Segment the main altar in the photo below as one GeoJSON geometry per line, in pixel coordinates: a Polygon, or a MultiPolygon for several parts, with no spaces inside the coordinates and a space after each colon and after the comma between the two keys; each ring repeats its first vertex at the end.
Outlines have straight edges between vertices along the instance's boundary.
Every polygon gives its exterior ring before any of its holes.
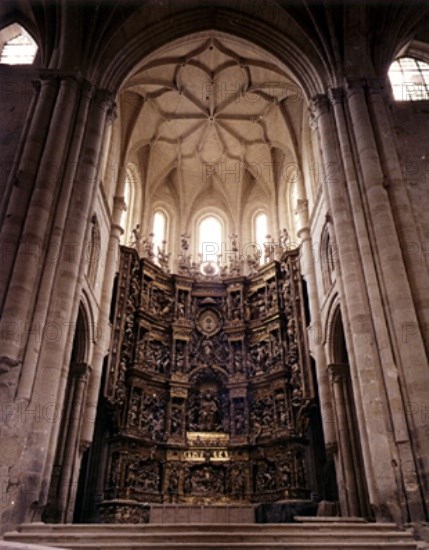
{"type": "Polygon", "coordinates": [[[249,276],[185,271],[172,275],[149,258],[141,258],[134,248],[121,247],[119,269],[112,312],[112,344],[107,364],[103,397],[108,428],[102,438],[103,489],[97,507],[100,520],[108,522],[146,521],[145,506],[149,503],[203,504],[258,503],[310,498],[309,472],[313,467],[307,434],[309,417],[315,399],[306,334],[306,319],[303,286],[299,265],[299,250],[285,252],[279,261],[271,261],[257,268],[249,276]]]}

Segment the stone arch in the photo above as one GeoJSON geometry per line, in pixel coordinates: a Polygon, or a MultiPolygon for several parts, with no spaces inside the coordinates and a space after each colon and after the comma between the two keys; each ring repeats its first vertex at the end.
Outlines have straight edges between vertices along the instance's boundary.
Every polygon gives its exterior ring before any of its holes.
{"type": "Polygon", "coordinates": [[[347,346],[340,305],[337,301],[331,312],[328,328],[329,354],[332,360],[328,368],[331,382],[336,433],[337,447],[334,454],[336,469],[338,476],[338,486],[341,511],[343,515],[353,515],[367,517],[371,516],[358,424],[358,420],[354,398],[353,383],[350,371],[347,346]]]}
{"type": "Polygon", "coordinates": [[[296,83],[302,86],[307,99],[324,89],[322,74],[329,74],[329,69],[310,36],[304,32],[290,15],[282,11],[283,16],[290,26],[291,38],[287,36],[269,22],[260,20],[256,21],[251,15],[222,7],[211,9],[213,17],[207,17],[207,9],[200,8],[173,14],[161,21],[153,22],[150,27],[135,34],[134,29],[139,27],[138,18],[144,18],[144,9],[131,15],[124,25],[111,36],[97,62],[102,67],[99,71],[101,87],[117,91],[123,82],[150,53],[175,40],[200,32],[211,30],[217,30],[246,40],[269,52],[287,66],[296,83]],[[129,28],[130,36],[125,30],[129,28]],[[130,37],[124,42],[126,36],[130,37]]]}
{"type": "Polygon", "coordinates": [[[82,300],[79,306],[74,335],[71,357],[61,418],[60,432],[63,436],[58,440],[47,503],[43,516],[45,520],[55,522],[70,522],[73,517],[77,483],[82,452],[80,445],[80,434],[82,428],[88,382],[91,368],[88,362],[90,357],[91,339],[90,319],[85,305],[82,300]]]}

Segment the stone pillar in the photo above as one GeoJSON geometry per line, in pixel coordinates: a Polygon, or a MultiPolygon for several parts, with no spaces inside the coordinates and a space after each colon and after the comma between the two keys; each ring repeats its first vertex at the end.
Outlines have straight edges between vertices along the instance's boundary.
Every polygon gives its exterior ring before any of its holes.
{"type": "MultiPolygon", "coordinates": [[[[396,374],[400,382],[405,407],[416,404],[428,403],[429,398],[427,356],[405,266],[389,199],[385,185],[385,178],[380,161],[364,87],[360,81],[348,82],[347,104],[350,115],[360,170],[362,191],[366,206],[370,236],[374,244],[376,266],[381,295],[389,306],[384,308],[393,352],[396,358],[397,370],[396,374]],[[404,326],[411,325],[417,329],[411,342],[403,342],[404,326]]],[[[427,452],[427,431],[426,420],[420,415],[410,415],[404,420],[411,426],[413,450],[397,444],[402,460],[410,517],[414,520],[425,519],[421,491],[429,495],[429,456],[427,452]],[[412,457],[414,452],[416,462],[421,464],[419,480],[412,457]]],[[[401,406],[398,414],[407,414],[401,406]]]]}
{"type": "MultiPolygon", "coordinates": [[[[13,364],[17,366],[21,364],[23,350],[29,337],[42,338],[44,327],[31,326],[31,315],[38,286],[41,269],[46,256],[46,239],[50,226],[59,187],[58,180],[66,158],[69,142],[69,128],[73,126],[73,119],[76,107],[77,85],[75,79],[65,78],[60,82],[58,94],[52,115],[51,122],[26,216],[24,225],[2,314],[2,324],[10,323],[17,328],[13,333],[6,333],[9,337],[3,342],[2,361],[8,367],[13,364]]],[[[5,398],[11,400],[19,369],[14,369],[7,383],[9,391],[5,398]]],[[[47,115],[47,105],[43,112],[47,115]]]]}
{"type": "Polygon", "coordinates": [[[335,170],[330,170],[323,179],[324,190],[332,217],[341,273],[343,295],[339,297],[346,305],[344,320],[348,327],[346,334],[348,340],[348,348],[353,350],[350,363],[354,385],[353,389],[358,407],[358,422],[362,445],[370,500],[377,519],[384,520],[394,518],[400,522],[405,511],[401,507],[399,496],[403,489],[398,485],[393,466],[396,457],[392,453],[391,435],[385,421],[385,393],[379,377],[380,365],[374,341],[374,332],[368,302],[368,298],[364,291],[366,286],[362,271],[361,260],[358,253],[358,241],[352,215],[352,209],[346,187],[342,161],[338,151],[338,139],[329,102],[327,96],[317,96],[313,101],[313,111],[318,125],[324,166],[335,170]]]}
{"type": "MultiPolygon", "coordinates": [[[[93,209],[99,178],[100,155],[106,127],[106,121],[113,104],[112,95],[102,90],[97,92],[92,99],[87,121],[84,139],[80,157],[81,161],[77,173],[66,228],[68,241],[63,249],[55,283],[59,299],[51,302],[54,306],[49,312],[48,322],[55,320],[66,327],[70,319],[76,319],[81,293],[82,277],[85,267],[83,252],[87,227],[93,209]]],[[[59,405],[63,402],[72,343],[71,336],[75,332],[69,330],[69,336],[58,343],[45,343],[41,350],[39,364],[34,391],[34,399],[43,394],[44,380],[48,372],[56,384],[55,391],[51,398],[59,405]]],[[[59,429],[58,422],[51,431],[43,478],[50,479],[59,429]]],[[[41,498],[42,503],[46,497],[45,493],[41,498]]]]}
{"type": "Polygon", "coordinates": [[[63,415],[62,422],[65,440],[61,460],[61,474],[59,478],[58,490],[56,503],[57,515],[56,519],[60,522],[71,522],[73,515],[73,506],[76,493],[76,489],[73,482],[76,477],[73,472],[80,463],[80,457],[79,434],[83,418],[82,414],[84,405],[86,389],[90,368],[86,363],[71,364],[70,382],[69,386],[71,403],[66,415],[63,415]]]}
{"type": "MultiPolygon", "coordinates": [[[[56,260],[61,248],[64,237],[64,230],[73,187],[74,178],[79,159],[91,95],[89,85],[84,81],[80,86],[82,93],[81,93],[79,109],[75,124],[68,160],[68,168],[64,176],[60,196],[50,237],[47,258],[42,276],[32,321],[33,326],[45,327],[49,307],[53,284],[58,264],[56,260]]],[[[41,338],[33,341],[27,346],[23,362],[17,395],[17,399],[29,401],[31,396],[32,387],[36,370],[38,356],[42,342],[41,338]]]]}
{"type": "Polygon", "coordinates": [[[328,366],[331,376],[335,408],[335,412],[338,429],[339,459],[341,463],[343,476],[343,485],[344,501],[341,502],[343,515],[357,516],[361,516],[361,509],[359,501],[359,494],[355,472],[355,466],[353,456],[353,451],[350,439],[354,435],[351,431],[352,427],[349,422],[347,409],[345,385],[346,370],[347,366],[343,364],[332,364],[328,366]]]}
{"type": "Polygon", "coordinates": [[[409,247],[423,243],[424,236],[419,233],[405,185],[402,168],[399,157],[394,137],[394,131],[388,110],[387,101],[384,90],[380,82],[372,81],[368,91],[368,103],[371,117],[374,122],[373,126],[375,137],[379,151],[380,160],[384,175],[384,182],[392,207],[392,212],[401,247],[403,257],[416,307],[416,311],[420,322],[421,332],[418,327],[413,327],[409,345],[413,345],[414,334],[420,337],[420,333],[424,340],[427,354],[429,355],[429,277],[427,262],[411,256],[409,247]]]}
{"type": "MultiPolygon", "coordinates": [[[[111,94],[101,90],[95,94],[91,102],[79,157],[80,161],[73,185],[65,228],[65,237],[63,241],[52,289],[47,319],[47,323],[55,324],[59,329],[59,337],[55,339],[44,339],[41,345],[29,408],[50,405],[52,411],[56,411],[62,406],[67,378],[72,344],[70,324],[76,317],[79,303],[83,252],[87,226],[93,207],[98,183],[98,169],[107,113],[113,104],[111,94]]],[[[13,509],[8,505],[4,515],[9,525],[36,519],[40,516],[46,501],[58,437],[59,423],[43,414],[37,421],[29,422],[24,426],[27,436],[25,456],[11,470],[10,475],[15,477],[19,486],[25,487],[25,491],[13,503],[13,509]],[[29,487],[34,497],[30,502],[28,498],[29,487]]]]}
{"type": "Polygon", "coordinates": [[[297,235],[300,240],[301,246],[301,270],[307,284],[308,297],[311,320],[311,324],[308,329],[308,337],[310,350],[315,359],[317,379],[325,444],[328,449],[336,441],[333,413],[333,406],[328,373],[326,359],[322,344],[323,333],[320,315],[320,307],[317,289],[312,243],[309,225],[308,224],[308,201],[301,199],[297,203],[296,213],[298,217],[298,225],[297,235]]]}
{"type": "MultiPolygon", "coordinates": [[[[342,89],[333,89],[331,93],[331,97],[343,163],[347,188],[353,208],[353,220],[358,238],[359,253],[362,259],[362,266],[367,288],[369,303],[377,344],[378,353],[382,367],[380,371],[380,377],[384,385],[387,397],[387,408],[389,412],[393,435],[397,444],[400,442],[401,447],[410,451],[410,442],[406,419],[406,413],[402,400],[401,389],[398,383],[398,371],[392,346],[382,293],[380,291],[376,260],[377,254],[377,249],[373,247],[368,230],[366,201],[362,199],[362,194],[359,189],[359,182],[355,167],[344,105],[345,94],[342,89]]],[[[410,510],[410,503],[417,500],[412,490],[408,495],[410,510]]],[[[411,464],[409,462],[400,467],[402,471],[410,471],[411,464]]],[[[417,501],[417,512],[420,517],[423,512],[417,501]]],[[[413,474],[408,473],[416,478],[416,468],[411,467],[413,474]]],[[[408,493],[408,486],[404,484],[405,489],[408,493]]]]}
{"type": "MultiPolygon", "coordinates": [[[[11,176],[13,180],[13,185],[6,209],[6,214],[3,221],[0,233],[0,241],[3,252],[0,264],[0,304],[3,306],[18,246],[20,245],[20,237],[25,219],[29,202],[37,174],[42,153],[50,123],[57,93],[57,80],[51,75],[42,76],[35,84],[39,91],[32,118],[24,144],[21,157],[16,170],[11,176]]],[[[31,248],[27,246],[26,254],[30,255],[31,248]]]]}
{"type": "Polygon", "coordinates": [[[84,423],[82,428],[81,441],[83,445],[89,445],[92,441],[94,432],[96,416],[96,410],[98,402],[103,363],[105,357],[108,352],[111,334],[109,319],[109,314],[111,305],[113,284],[115,273],[119,266],[119,243],[122,230],[119,224],[120,218],[124,208],[124,202],[122,198],[115,198],[113,216],[113,222],[111,230],[104,274],[100,308],[100,314],[98,324],[100,331],[99,338],[95,347],[92,361],[93,367],[93,371],[89,385],[86,403],[86,410],[84,414],[84,423]]]}

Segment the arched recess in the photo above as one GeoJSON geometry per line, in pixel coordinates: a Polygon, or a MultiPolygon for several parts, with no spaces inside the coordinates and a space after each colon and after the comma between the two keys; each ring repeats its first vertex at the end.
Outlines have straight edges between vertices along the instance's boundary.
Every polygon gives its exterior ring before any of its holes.
{"type": "Polygon", "coordinates": [[[61,424],[59,432],[61,436],[58,440],[48,499],[43,515],[43,521],[65,523],[70,522],[73,517],[77,482],[79,473],[82,451],[80,447],[80,434],[83,421],[87,386],[90,373],[89,361],[91,346],[91,316],[82,300],[79,308],[75,328],[72,350],[61,417],[61,424]]]}
{"type": "Polygon", "coordinates": [[[350,373],[348,353],[340,307],[338,303],[333,309],[328,327],[328,354],[331,360],[329,367],[330,378],[332,387],[333,405],[333,412],[336,432],[337,446],[335,457],[341,513],[344,516],[371,517],[371,512],[369,501],[359,434],[358,424],[351,377],[350,373]]]}

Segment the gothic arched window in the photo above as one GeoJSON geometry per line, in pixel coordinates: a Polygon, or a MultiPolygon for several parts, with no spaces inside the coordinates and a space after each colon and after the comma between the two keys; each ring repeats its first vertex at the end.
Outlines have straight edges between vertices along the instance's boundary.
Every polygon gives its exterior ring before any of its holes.
{"type": "Polygon", "coordinates": [[[398,101],[408,101],[429,100],[429,64],[423,61],[410,57],[403,57],[394,61],[391,65],[388,72],[389,78],[392,88],[394,99],[398,101]]]}
{"type": "Polygon", "coordinates": [[[37,44],[27,31],[17,23],[15,23],[5,28],[0,31],[0,63],[11,65],[25,65],[33,63],[38,49],[37,44]]]}
{"type": "Polygon", "coordinates": [[[266,239],[268,232],[268,220],[267,216],[264,212],[260,212],[255,215],[254,221],[254,239],[257,251],[260,255],[260,263],[263,263],[264,255],[264,243],[268,240],[266,239]]]}
{"type": "Polygon", "coordinates": [[[216,262],[218,254],[220,254],[222,249],[222,223],[215,215],[206,215],[200,222],[198,228],[198,250],[202,255],[203,262],[216,262]]]}
{"type": "Polygon", "coordinates": [[[167,235],[167,217],[165,213],[161,210],[157,210],[154,215],[153,222],[152,232],[154,236],[153,238],[154,250],[155,255],[159,254],[158,253],[158,248],[162,251],[166,243],[165,243],[167,235]]]}

